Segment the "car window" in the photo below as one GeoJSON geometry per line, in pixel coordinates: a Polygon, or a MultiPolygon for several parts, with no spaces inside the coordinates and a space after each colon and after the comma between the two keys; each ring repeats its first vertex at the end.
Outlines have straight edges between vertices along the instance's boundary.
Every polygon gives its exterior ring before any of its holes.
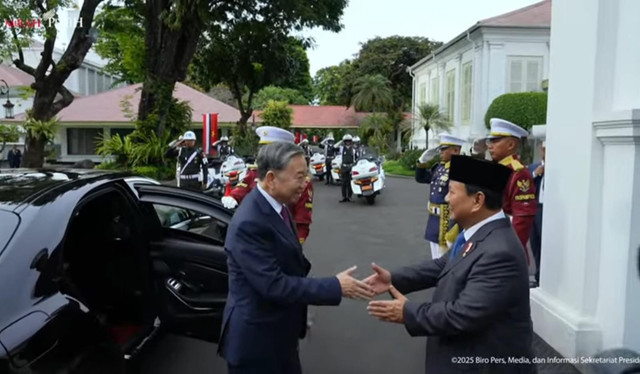
{"type": "Polygon", "coordinates": [[[227,224],[217,219],[205,214],[195,211],[173,206],[162,205],[158,204],[153,204],[155,210],[162,226],[168,228],[186,231],[211,238],[224,243],[226,234],[227,224]]]}

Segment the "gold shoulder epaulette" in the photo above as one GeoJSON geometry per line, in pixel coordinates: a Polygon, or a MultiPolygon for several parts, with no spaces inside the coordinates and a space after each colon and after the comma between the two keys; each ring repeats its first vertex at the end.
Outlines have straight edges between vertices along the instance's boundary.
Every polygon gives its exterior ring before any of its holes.
{"type": "Polygon", "coordinates": [[[248,167],[247,168],[251,170],[253,170],[257,169],[257,164],[250,164],[246,166],[248,167]]]}
{"type": "Polygon", "coordinates": [[[524,165],[518,160],[516,159],[512,159],[511,162],[511,166],[514,171],[519,171],[523,169],[524,169],[524,165]]]}

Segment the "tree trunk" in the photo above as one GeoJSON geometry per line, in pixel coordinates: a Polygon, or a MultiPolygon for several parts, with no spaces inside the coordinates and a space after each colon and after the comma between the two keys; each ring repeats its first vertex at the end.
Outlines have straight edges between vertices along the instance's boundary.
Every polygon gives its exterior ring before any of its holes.
{"type": "Polygon", "coordinates": [[[145,122],[153,112],[157,115],[157,123],[153,123],[157,135],[162,135],[166,127],[166,119],[170,106],[176,82],[185,81],[188,67],[195,53],[198,41],[203,29],[203,24],[198,15],[196,7],[190,8],[181,21],[180,27],[174,28],[169,27],[165,21],[164,12],[169,13],[173,2],[168,0],[148,0],[146,4],[146,32],[145,41],[147,53],[146,55],[147,75],[143,84],[138,111],[138,119],[145,122]]]}
{"type": "Polygon", "coordinates": [[[426,148],[424,149],[429,149],[429,134],[428,136],[429,127],[427,126],[424,127],[425,133],[425,144],[426,148]]]}

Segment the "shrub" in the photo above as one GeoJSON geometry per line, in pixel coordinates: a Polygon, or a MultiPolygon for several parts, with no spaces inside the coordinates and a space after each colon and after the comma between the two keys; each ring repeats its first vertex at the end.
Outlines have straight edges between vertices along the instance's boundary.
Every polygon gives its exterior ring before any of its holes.
{"type": "Polygon", "coordinates": [[[415,150],[408,150],[401,154],[399,158],[399,163],[405,168],[411,170],[416,170],[416,164],[419,158],[424,151],[424,150],[417,149],[415,150]]]}
{"type": "Polygon", "coordinates": [[[546,123],[547,109],[547,93],[541,92],[525,92],[523,93],[510,93],[499,96],[492,102],[485,115],[485,126],[490,129],[490,118],[500,118],[514,123],[530,131],[532,126],[546,123]]]}
{"type": "Polygon", "coordinates": [[[168,166],[143,166],[135,167],[131,169],[132,172],[138,175],[144,176],[161,181],[165,180],[169,180],[175,178],[176,169],[174,164],[174,167],[168,166]]]}
{"type": "Polygon", "coordinates": [[[292,115],[293,111],[288,105],[287,101],[279,101],[269,100],[266,105],[264,111],[259,115],[263,120],[264,125],[272,126],[282,128],[287,130],[291,127],[292,121],[292,115]]]}

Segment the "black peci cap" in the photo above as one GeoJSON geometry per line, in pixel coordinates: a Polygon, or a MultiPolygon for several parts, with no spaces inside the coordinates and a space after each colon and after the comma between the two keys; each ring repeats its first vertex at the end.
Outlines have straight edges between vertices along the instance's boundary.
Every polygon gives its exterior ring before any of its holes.
{"type": "Polygon", "coordinates": [[[495,192],[502,193],[506,187],[512,172],[510,168],[490,161],[459,155],[452,155],[449,174],[449,179],[455,181],[466,184],[472,185],[490,190],[495,192]]]}

